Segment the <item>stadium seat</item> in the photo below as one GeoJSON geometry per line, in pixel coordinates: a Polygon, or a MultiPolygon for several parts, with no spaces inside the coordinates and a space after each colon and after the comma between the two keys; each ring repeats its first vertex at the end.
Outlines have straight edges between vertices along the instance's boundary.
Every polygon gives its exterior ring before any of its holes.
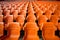
{"type": "Polygon", "coordinates": [[[10,10],[4,10],[4,16],[10,15],[10,10]]]}
{"type": "Polygon", "coordinates": [[[59,17],[55,15],[52,15],[50,21],[54,23],[55,25],[59,25],[58,24],[59,17]]]}
{"type": "Polygon", "coordinates": [[[24,24],[25,18],[23,15],[18,15],[16,19],[16,22],[20,22],[19,23],[21,27],[22,30],[24,24]]]}
{"type": "Polygon", "coordinates": [[[39,29],[36,23],[34,22],[27,22],[24,27],[25,34],[23,38],[23,40],[39,40],[39,38],[37,34],[37,32],[39,29]]]}
{"type": "Polygon", "coordinates": [[[18,15],[18,10],[14,10],[12,14],[13,16],[13,18],[15,21],[18,15]]]}
{"type": "Polygon", "coordinates": [[[0,15],[4,14],[3,13],[3,10],[0,10],[0,15]]]}
{"type": "Polygon", "coordinates": [[[5,29],[6,30],[9,24],[9,23],[13,22],[13,15],[6,15],[8,16],[4,16],[4,17],[5,29]]]}
{"type": "Polygon", "coordinates": [[[2,22],[0,22],[0,36],[1,38],[4,34],[4,23],[2,22]]]}
{"type": "Polygon", "coordinates": [[[44,15],[41,15],[38,19],[38,24],[41,31],[42,29],[43,25],[46,21],[47,23],[48,18],[44,15]]]}
{"type": "Polygon", "coordinates": [[[26,19],[28,23],[29,22],[35,22],[36,20],[36,18],[34,14],[30,15],[28,15],[26,19]]]}
{"type": "Polygon", "coordinates": [[[0,22],[3,22],[3,15],[0,15],[0,22]]]}
{"type": "Polygon", "coordinates": [[[11,23],[10,22],[7,29],[8,33],[8,35],[2,40],[18,40],[20,35],[20,29],[21,31],[19,24],[20,23],[14,22],[11,23]]]}
{"type": "Polygon", "coordinates": [[[56,29],[57,31],[57,27],[51,22],[47,22],[45,23],[44,24],[42,30],[42,32],[43,40],[59,40],[59,36],[58,38],[55,34],[56,29]]]}

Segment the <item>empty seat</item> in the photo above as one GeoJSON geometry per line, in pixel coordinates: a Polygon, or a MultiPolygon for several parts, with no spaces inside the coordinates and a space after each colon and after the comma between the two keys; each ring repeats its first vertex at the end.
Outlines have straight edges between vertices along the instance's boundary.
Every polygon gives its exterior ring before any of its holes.
{"type": "Polygon", "coordinates": [[[18,14],[20,15],[24,15],[25,18],[26,16],[26,10],[20,10],[22,11],[18,14]]]}
{"type": "Polygon", "coordinates": [[[0,10],[0,15],[4,14],[3,13],[3,10],[0,10]]]}
{"type": "Polygon", "coordinates": [[[0,22],[0,36],[1,38],[4,34],[4,23],[2,22],[0,22]]]}
{"type": "Polygon", "coordinates": [[[54,23],[56,26],[58,23],[59,17],[55,15],[52,15],[50,21],[54,23]]]}
{"type": "Polygon", "coordinates": [[[39,8],[45,13],[47,9],[47,7],[46,9],[43,5],[42,8],[39,8]]]}
{"type": "Polygon", "coordinates": [[[51,10],[47,10],[45,13],[46,16],[49,20],[51,17],[52,11],[51,10]]]}
{"type": "Polygon", "coordinates": [[[12,14],[13,16],[13,18],[15,21],[18,15],[18,10],[14,10],[12,14]]]}
{"type": "Polygon", "coordinates": [[[43,11],[42,10],[38,10],[36,13],[37,18],[38,20],[39,16],[43,15],[43,11]]]}
{"type": "Polygon", "coordinates": [[[58,38],[55,34],[56,29],[57,31],[57,27],[51,22],[47,22],[45,23],[44,24],[42,30],[43,39],[46,40],[59,40],[59,36],[58,38]]]}
{"type": "Polygon", "coordinates": [[[24,24],[25,19],[26,18],[22,15],[18,15],[16,19],[17,23],[18,21],[21,27],[22,29],[24,24]]]}
{"type": "Polygon", "coordinates": [[[55,10],[54,15],[58,16],[59,18],[60,16],[60,10],[55,10]]]}
{"type": "Polygon", "coordinates": [[[0,15],[0,22],[3,22],[3,15],[0,15]]]}
{"type": "Polygon", "coordinates": [[[11,22],[13,23],[9,23],[8,28],[7,27],[8,35],[2,40],[18,40],[20,36],[20,29],[21,31],[20,26],[18,22],[11,22]]]}
{"type": "Polygon", "coordinates": [[[59,22],[57,26],[58,30],[60,30],[60,24],[59,22]]]}
{"type": "Polygon", "coordinates": [[[4,16],[4,20],[6,24],[7,23],[13,22],[13,15],[6,15],[8,16],[4,16]]]}
{"type": "Polygon", "coordinates": [[[4,10],[4,16],[10,15],[10,10],[4,10]]]}
{"type": "Polygon", "coordinates": [[[23,40],[39,40],[39,38],[37,34],[37,32],[39,29],[36,23],[34,22],[27,22],[24,27],[25,34],[23,38],[23,40]]]}
{"type": "Polygon", "coordinates": [[[31,15],[35,13],[33,12],[35,11],[31,10],[29,12],[28,10],[28,15],[31,15]]]}
{"type": "Polygon", "coordinates": [[[38,19],[38,24],[40,28],[41,31],[43,26],[43,25],[46,21],[47,22],[48,19],[45,15],[41,15],[38,19]]]}
{"type": "Polygon", "coordinates": [[[36,18],[34,14],[30,15],[28,15],[26,19],[28,23],[29,22],[35,22],[36,20],[36,18]]]}
{"type": "Polygon", "coordinates": [[[54,13],[55,9],[56,11],[57,5],[53,6],[55,5],[52,5],[49,10],[53,11],[51,12],[54,13]]]}
{"type": "Polygon", "coordinates": [[[7,28],[9,23],[13,22],[13,15],[8,15],[4,17],[5,27],[5,31],[7,28]]]}
{"type": "Polygon", "coordinates": [[[10,10],[11,14],[12,14],[14,10],[13,6],[10,10]]]}

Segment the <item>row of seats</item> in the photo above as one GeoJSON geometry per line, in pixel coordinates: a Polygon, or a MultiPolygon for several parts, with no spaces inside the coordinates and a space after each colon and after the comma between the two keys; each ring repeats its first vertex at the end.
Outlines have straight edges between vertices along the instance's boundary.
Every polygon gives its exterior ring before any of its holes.
{"type": "Polygon", "coordinates": [[[41,30],[42,32],[42,36],[43,40],[60,40],[60,11],[59,13],[60,9],[60,5],[59,7],[60,3],[58,2],[54,3],[56,2],[42,2],[38,1],[32,2],[25,2],[21,1],[23,2],[0,2],[0,30],[1,28],[0,33],[0,40],[16,40],[20,39],[18,38],[22,36],[20,36],[20,31],[22,30],[26,31],[25,32],[23,39],[24,40],[39,40],[39,38],[38,31],[41,30]],[[58,36],[55,35],[55,31],[58,30],[59,30],[59,32],[58,36]],[[7,35],[4,35],[4,30],[7,30],[7,35]]]}
{"type": "MultiPolygon", "coordinates": [[[[7,27],[8,34],[5,36],[3,36],[4,34],[3,35],[4,31],[3,33],[4,29],[4,23],[2,22],[0,22],[0,29],[1,27],[0,34],[0,38],[1,36],[0,40],[18,40],[20,35],[20,32],[21,28],[18,22],[13,22],[9,23],[8,28],[7,27]]],[[[55,31],[57,30],[56,26],[51,22],[47,22],[45,23],[44,24],[42,30],[42,34],[43,40],[60,40],[60,38],[59,37],[55,35],[55,31]]],[[[24,27],[25,34],[23,38],[23,40],[33,40],[31,39],[35,40],[39,40],[39,35],[38,37],[37,32],[39,29],[36,23],[34,22],[27,22],[24,27]]],[[[59,25],[60,25],[60,23],[58,24],[59,25]]],[[[59,27],[60,27],[60,26],[57,26],[59,27]]],[[[59,30],[60,30],[60,29],[59,28],[59,30]]]]}

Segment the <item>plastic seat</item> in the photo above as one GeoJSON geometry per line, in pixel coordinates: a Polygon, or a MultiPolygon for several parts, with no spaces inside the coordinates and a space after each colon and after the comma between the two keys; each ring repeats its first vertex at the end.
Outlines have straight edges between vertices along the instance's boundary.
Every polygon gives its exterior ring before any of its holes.
{"type": "Polygon", "coordinates": [[[49,20],[51,17],[52,11],[51,10],[47,10],[45,13],[46,16],[49,20]]]}
{"type": "Polygon", "coordinates": [[[10,11],[11,7],[11,4],[9,4],[8,8],[10,11]]]}
{"type": "Polygon", "coordinates": [[[17,23],[18,21],[21,27],[22,30],[24,24],[25,18],[23,15],[18,15],[16,19],[17,23]]]}
{"type": "Polygon", "coordinates": [[[19,24],[20,23],[14,22],[10,23],[9,24],[9,25],[7,29],[8,33],[8,35],[2,40],[18,40],[20,35],[20,29],[21,31],[19,24]]]}
{"type": "Polygon", "coordinates": [[[18,14],[20,15],[24,15],[25,18],[26,16],[26,11],[24,10],[20,10],[22,11],[18,14]]]}
{"type": "Polygon", "coordinates": [[[26,19],[28,23],[29,22],[35,22],[36,20],[36,18],[34,14],[30,14],[32,15],[28,15],[26,19]]]}
{"type": "Polygon", "coordinates": [[[4,17],[5,23],[9,23],[13,22],[13,15],[8,15],[4,17]]]}
{"type": "Polygon", "coordinates": [[[41,15],[38,19],[38,24],[40,28],[41,31],[43,26],[43,25],[46,21],[47,22],[48,19],[45,15],[41,15]]]}
{"type": "Polygon", "coordinates": [[[3,13],[3,10],[0,10],[0,15],[4,14],[3,13]]]}
{"type": "Polygon", "coordinates": [[[37,18],[38,20],[39,16],[43,15],[43,11],[42,10],[38,10],[36,13],[37,18]]]}
{"type": "Polygon", "coordinates": [[[10,10],[11,14],[12,14],[14,10],[14,8],[12,6],[10,10]]]}
{"type": "Polygon", "coordinates": [[[13,15],[9,15],[4,17],[5,25],[5,31],[7,28],[9,23],[13,22],[13,15]]]}
{"type": "Polygon", "coordinates": [[[12,14],[13,16],[13,18],[15,21],[18,15],[18,10],[14,10],[12,14]]]}
{"type": "Polygon", "coordinates": [[[45,8],[48,10],[49,8],[50,10],[51,5],[52,4],[46,4],[45,8]]]}
{"type": "Polygon", "coordinates": [[[0,15],[0,22],[3,22],[3,15],[0,15]]]}
{"type": "Polygon", "coordinates": [[[46,40],[59,40],[59,36],[58,38],[55,34],[56,29],[57,31],[57,27],[51,22],[47,22],[45,23],[44,24],[42,30],[43,39],[46,40]]]}
{"type": "Polygon", "coordinates": [[[37,11],[40,10],[38,6],[34,8],[35,12],[39,12],[37,11]]]}
{"type": "Polygon", "coordinates": [[[53,11],[52,12],[53,14],[56,9],[56,6],[54,6],[52,5],[49,10],[53,11]]]}
{"type": "Polygon", "coordinates": [[[39,29],[36,23],[34,22],[27,22],[24,27],[25,34],[23,38],[23,40],[39,40],[39,38],[37,34],[37,32],[39,29]]]}
{"type": "Polygon", "coordinates": [[[59,18],[60,16],[60,10],[55,10],[54,15],[58,16],[59,18]]]}
{"type": "Polygon", "coordinates": [[[1,38],[4,34],[4,23],[2,22],[0,22],[0,36],[1,38]]]}
{"type": "Polygon", "coordinates": [[[18,13],[20,13],[21,9],[20,11],[21,8],[19,7],[21,6],[17,7],[18,13]]]}
{"type": "Polygon", "coordinates": [[[4,10],[6,8],[5,4],[2,8],[4,10]]]}
{"type": "Polygon", "coordinates": [[[28,9],[28,15],[31,15],[35,13],[33,10],[31,10],[29,11],[28,9]]]}
{"type": "Polygon", "coordinates": [[[52,15],[50,21],[54,23],[55,25],[59,25],[58,24],[59,17],[55,15],[52,15]]]}
{"type": "Polygon", "coordinates": [[[60,30],[60,24],[59,22],[57,26],[58,30],[60,30]]]}
{"type": "Polygon", "coordinates": [[[45,11],[48,9],[43,6],[40,6],[40,8],[45,14],[45,11]]]}
{"type": "Polygon", "coordinates": [[[10,10],[4,10],[4,16],[10,15],[10,10]]]}

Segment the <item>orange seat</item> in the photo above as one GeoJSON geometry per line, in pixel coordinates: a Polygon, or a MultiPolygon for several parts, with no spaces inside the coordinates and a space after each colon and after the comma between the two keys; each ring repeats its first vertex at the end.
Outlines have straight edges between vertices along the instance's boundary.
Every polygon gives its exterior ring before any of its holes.
{"type": "Polygon", "coordinates": [[[4,14],[3,13],[3,10],[0,10],[0,15],[4,14]]]}
{"type": "Polygon", "coordinates": [[[4,4],[2,8],[4,10],[6,7],[4,4]]]}
{"type": "Polygon", "coordinates": [[[14,10],[13,6],[10,10],[11,14],[12,14],[14,10]]]}
{"type": "Polygon", "coordinates": [[[13,22],[13,15],[8,15],[4,17],[5,23],[9,23],[13,22]]]}
{"type": "Polygon", "coordinates": [[[0,22],[3,22],[3,15],[0,15],[0,22]]]}
{"type": "Polygon", "coordinates": [[[48,10],[51,6],[51,4],[46,4],[45,8],[48,10]]]}
{"type": "Polygon", "coordinates": [[[28,9],[28,15],[30,15],[34,14],[34,11],[32,10],[29,11],[28,9]]]}
{"type": "Polygon", "coordinates": [[[19,7],[21,6],[17,7],[18,13],[20,13],[21,9],[20,11],[21,8],[19,7]]]}
{"type": "Polygon", "coordinates": [[[36,7],[34,7],[35,12],[39,12],[37,11],[40,10],[38,6],[36,7]]]}
{"type": "Polygon", "coordinates": [[[53,11],[51,12],[54,13],[54,11],[55,11],[57,6],[52,5],[49,10],[53,11]]]}
{"type": "Polygon", "coordinates": [[[55,10],[54,15],[58,16],[59,18],[60,16],[60,10],[55,10]]]}
{"type": "Polygon", "coordinates": [[[5,31],[7,28],[9,23],[13,22],[13,15],[8,15],[4,17],[5,25],[5,31]]]}
{"type": "Polygon", "coordinates": [[[50,21],[54,23],[55,25],[59,25],[58,24],[59,17],[55,15],[52,15],[50,21]]]}
{"type": "Polygon", "coordinates": [[[0,22],[0,36],[1,38],[4,34],[4,23],[2,22],[0,22]]]}
{"type": "Polygon", "coordinates": [[[35,14],[33,13],[35,13],[33,9],[33,7],[28,7],[28,15],[31,13],[35,14]]]}
{"type": "Polygon", "coordinates": [[[10,10],[4,10],[4,16],[10,15],[10,10]]]}
{"type": "Polygon", "coordinates": [[[18,10],[14,10],[12,14],[13,14],[13,18],[15,21],[18,15],[18,10]]]}
{"type": "Polygon", "coordinates": [[[18,14],[20,15],[24,15],[25,18],[26,16],[26,11],[24,10],[20,10],[22,11],[18,14]]]}
{"type": "Polygon", "coordinates": [[[42,30],[43,39],[46,40],[59,40],[59,36],[58,38],[55,34],[56,29],[57,31],[57,27],[51,22],[47,22],[45,23],[44,24],[42,30]]]}
{"type": "Polygon", "coordinates": [[[41,6],[40,9],[45,13],[47,9],[48,8],[46,8],[43,6],[41,6]]]}
{"type": "Polygon", "coordinates": [[[40,28],[41,31],[43,26],[43,25],[46,21],[47,22],[48,19],[45,15],[41,15],[38,19],[38,24],[40,28]]]}
{"type": "Polygon", "coordinates": [[[11,4],[9,4],[8,8],[10,11],[11,7],[11,4]]]}
{"type": "Polygon", "coordinates": [[[39,29],[36,23],[34,22],[27,22],[24,27],[25,34],[23,40],[39,40],[39,36],[38,38],[37,32],[39,29]]]}
{"type": "Polygon", "coordinates": [[[46,16],[49,20],[51,17],[52,11],[51,10],[47,10],[45,13],[46,16]]]}
{"type": "Polygon", "coordinates": [[[24,24],[25,18],[23,15],[18,15],[18,17],[16,19],[17,23],[18,21],[22,29],[24,24]]]}
{"type": "Polygon", "coordinates": [[[26,19],[28,23],[29,22],[35,22],[36,20],[36,18],[34,14],[30,14],[32,15],[28,15],[26,19]]]}
{"type": "Polygon", "coordinates": [[[27,8],[28,12],[28,15],[33,14],[35,13],[31,3],[28,5],[28,10],[27,8]]]}
{"type": "Polygon", "coordinates": [[[39,16],[43,15],[43,11],[42,10],[38,10],[36,13],[37,18],[38,20],[39,16]]]}
{"type": "Polygon", "coordinates": [[[60,30],[60,24],[59,22],[57,26],[58,30],[60,30]]]}
{"type": "Polygon", "coordinates": [[[20,23],[14,22],[10,23],[9,24],[9,25],[7,29],[8,33],[8,35],[2,40],[18,40],[20,35],[20,29],[21,31],[19,24],[20,23]]]}

